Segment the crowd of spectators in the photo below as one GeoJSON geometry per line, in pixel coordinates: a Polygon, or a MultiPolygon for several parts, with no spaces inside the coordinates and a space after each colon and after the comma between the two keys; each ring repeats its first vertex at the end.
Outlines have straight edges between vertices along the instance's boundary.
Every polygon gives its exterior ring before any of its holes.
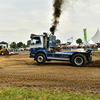
{"type": "Polygon", "coordinates": [[[19,49],[8,49],[8,51],[13,52],[17,52],[24,51],[28,51],[30,50],[25,48],[21,48],[19,49]]]}
{"type": "Polygon", "coordinates": [[[98,50],[99,47],[100,49],[100,45],[93,45],[89,46],[87,45],[83,46],[80,45],[76,46],[60,46],[61,49],[75,49],[80,48],[87,49],[98,50]]]}

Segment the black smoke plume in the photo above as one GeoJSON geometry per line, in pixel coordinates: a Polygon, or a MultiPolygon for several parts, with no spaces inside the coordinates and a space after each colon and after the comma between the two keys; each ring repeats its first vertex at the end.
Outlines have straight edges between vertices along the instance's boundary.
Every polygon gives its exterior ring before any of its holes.
{"type": "Polygon", "coordinates": [[[52,35],[53,34],[54,35],[56,28],[59,23],[59,19],[62,11],[61,10],[62,6],[64,2],[64,0],[54,0],[53,6],[54,8],[53,18],[54,16],[52,26],[50,29],[52,35]]]}

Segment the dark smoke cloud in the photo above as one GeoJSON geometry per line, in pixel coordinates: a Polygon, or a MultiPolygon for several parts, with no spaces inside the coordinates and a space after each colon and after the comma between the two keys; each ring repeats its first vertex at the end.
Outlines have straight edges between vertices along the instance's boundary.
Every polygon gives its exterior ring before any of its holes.
{"type": "MultiPolygon", "coordinates": [[[[59,25],[59,19],[62,12],[62,8],[64,10],[66,10],[66,7],[69,8],[71,7],[72,10],[73,6],[73,4],[74,6],[76,2],[81,0],[53,0],[53,9],[54,7],[53,20],[52,27],[50,29],[51,34],[55,35],[53,34],[55,33],[58,23],[59,25]]],[[[80,1],[85,1],[83,0],[82,0],[80,1]]]]}
{"type": "Polygon", "coordinates": [[[62,11],[61,10],[62,6],[64,2],[64,0],[54,0],[53,6],[54,8],[53,18],[54,16],[52,26],[50,29],[52,35],[53,34],[54,35],[56,28],[59,23],[59,19],[62,11]]]}

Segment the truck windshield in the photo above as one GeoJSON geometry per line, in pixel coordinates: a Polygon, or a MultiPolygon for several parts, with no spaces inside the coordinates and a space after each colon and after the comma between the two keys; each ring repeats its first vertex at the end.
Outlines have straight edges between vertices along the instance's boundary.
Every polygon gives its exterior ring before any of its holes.
{"type": "Polygon", "coordinates": [[[0,46],[0,51],[2,48],[2,46],[0,46]]]}
{"type": "Polygon", "coordinates": [[[34,45],[35,44],[39,44],[40,42],[40,37],[33,37],[32,41],[31,39],[31,44],[34,45]]]}

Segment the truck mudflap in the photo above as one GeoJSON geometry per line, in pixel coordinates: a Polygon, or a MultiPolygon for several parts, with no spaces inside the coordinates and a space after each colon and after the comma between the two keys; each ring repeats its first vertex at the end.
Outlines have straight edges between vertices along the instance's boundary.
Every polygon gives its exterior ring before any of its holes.
{"type": "Polygon", "coordinates": [[[92,49],[91,51],[90,49],[85,52],[88,53],[87,59],[88,63],[91,63],[92,61],[92,49]]]}
{"type": "Polygon", "coordinates": [[[88,64],[92,62],[92,54],[88,59],[88,64]]]}

